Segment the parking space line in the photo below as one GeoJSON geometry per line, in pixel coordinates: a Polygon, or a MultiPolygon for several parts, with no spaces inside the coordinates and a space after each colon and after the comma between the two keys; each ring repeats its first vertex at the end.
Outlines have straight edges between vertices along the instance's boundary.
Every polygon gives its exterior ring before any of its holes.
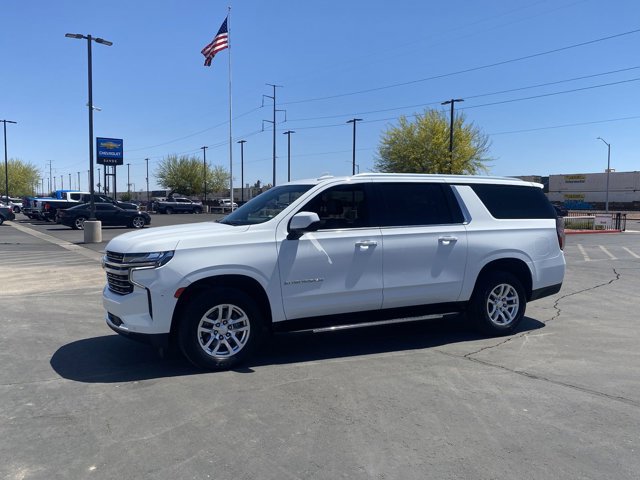
{"type": "Polygon", "coordinates": [[[588,262],[592,260],[590,258],[587,254],[584,248],[581,244],[577,244],[578,249],[582,255],[583,257],[585,262],[588,262]]]}
{"type": "Polygon", "coordinates": [[[613,260],[617,260],[617,257],[616,257],[607,250],[604,246],[600,245],[599,244],[599,248],[607,255],[613,260]]]}
{"type": "Polygon", "coordinates": [[[635,258],[639,258],[640,260],[640,255],[637,254],[632,251],[629,248],[625,247],[621,247],[632,256],[635,258]]]}

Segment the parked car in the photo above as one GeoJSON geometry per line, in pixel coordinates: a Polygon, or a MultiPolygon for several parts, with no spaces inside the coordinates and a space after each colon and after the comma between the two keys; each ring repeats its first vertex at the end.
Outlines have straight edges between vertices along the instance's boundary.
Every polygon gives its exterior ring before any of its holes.
{"type": "Polygon", "coordinates": [[[224,199],[214,199],[212,203],[212,207],[211,208],[212,212],[218,212],[222,213],[229,212],[233,209],[238,208],[238,204],[235,202],[232,203],[230,198],[226,198],[224,199]]]}
{"type": "Polygon", "coordinates": [[[155,211],[166,214],[179,213],[192,213],[197,214],[202,213],[203,209],[202,203],[193,201],[187,198],[179,197],[169,197],[165,200],[156,201],[154,206],[155,211]]]}
{"type": "Polygon", "coordinates": [[[515,179],[473,176],[390,174],[361,174],[349,177],[324,177],[277,186],[259,195],[217,223],[205,222],[123,234],[108,242],[103,260],[108,286],[103,292],[106,325],[118,333],[165,349],[174,342],[193,364],[210,369],[226,369],[248,358],[269,331],[319,331],[436,318],[464,312],[479,329],[489,335],[511,335],[522,321],[527,302],[560,292],[565,270],[563,226],[539,184],[515,179]]]}
{"type": "Polygon", "coordinates": [[[0,203],[0,225],[2,225],[3,224],[5,220],[13,220],[15,219],[15,215],[12,207],[6,205],[2,203],[0,203]]]}
{"type": "Polygon", "coordinates": [[[14,213],[20,213],[22,208],[22,199],[20,198],[15,198],[9,197],[8,200],[6,196],[2,196],[1,198],[0,196],[0,202],[4,203],[7,206],[11,207],[14,213]]]}
{"type": "MultiPolygon", "coordinates": [[[[56,191],[55,198],[44,198],[36,199],[35,208],[31,210],[31,214],[35,213],[37,218],[48,221],[55,219],[58,210],[70,208],[79,204],[88,204],[91,199],[91,193],[72,191],[56,191]]],[[[112,204],[127,210],[138,210],[138,205],[130,202],[114,201],[112,198],[102,194],[94,194],[94,203],[103,203],[112,204]]]]}
{"type": "MultiPolygon", "coordinates": [[[[124,226],[139,229],[150,224],[151,219],[148,213],[135,210],[130,210],[121,208],[113,204],[105,203],[94,203],[96,219],[101,221],[103,226],[124,226]]],[[[56,219],[57,223],[68,226],[74,229],[84,229],[84,223],[90,216],[90,204],[81,204],[70,208],[59,210],[56,219]]]]}

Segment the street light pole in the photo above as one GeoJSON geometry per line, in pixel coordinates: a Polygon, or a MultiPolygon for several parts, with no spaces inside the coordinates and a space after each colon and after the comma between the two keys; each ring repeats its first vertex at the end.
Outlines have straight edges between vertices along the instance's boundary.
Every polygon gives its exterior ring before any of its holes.
{"type": "Polygon", "coordinates": [[[7,202],[7,206],[9,201],[8,177],[8,164],[7,147],[7,143],[6,124],[8,123],[17,124],[17,122],[8,120],[0,120],[4,125],[4,145],[5,167],[5,191],[7,202]]]}
{"type": "Polygon", "coordinates": [[[207,146],[201,146],[203,147],[199,147],[203,150],[203,190],[204,194],[203,203],[204,208],[206,209],[207,193],[207,172],[206,153],[206,149],[210,147],[207,146]]]}
{"type": "Polygon", "coordinates": [[[457,102],[463,102],[463,99],[453,99],[446,101],[442,102],[441,105],[445,105],[449,104],[451,105],[450,110],[450,138],[449,149],[450,155],[449,174],[453,173],[453,148],[454,126],[454,104],[457,102]]]}
{"type": "Polygon", "coordinates": [[[243,171],[244,171],[243,167],[244,161],[243,162],[244,154],[244,143],[246,143],[246,140],[241,140],[237,142],[241,145],[241,202],[244,202],[244,178],[243,171]]]}
{"type": "Polygon", "coordinates": [[[355,163],[356,157],[356,124],[358,121],[362,121],[362,119],[358,118],[354,118],[350,120],[345,123],[353,123],[353,132],[352,155],[352,175],[356,175],[356,161],[355,163]]]}
{"type": "Polygon", "coordinates": [[[130,197],[130,185],[131,187],[130,178],[130,163],[127,163],[127,192],[130,197]]]}
{"type": "Polygon", "coordinates": [[[114,45],[112,42],[99,38],[95,38],[90,35],[75,34],[67,33],[64,37],[79,39],[86,39],[88,50],[88,97],[89,125],[89,160],[90,182],[90,222],[95,222],[95,224],[90,224],[90,229],[84,228],[84,235],[85,243],[99,243],[101,240],[101,222],[97,221],[95,215],[94,189],[93,166],[94,160],[93,139],[93,107],[92,84],[92,40],[98,43],[108,46],[114,45]]]}
{"type": "Polygon", "coordinates": [[[282,134],[287,135],[288,139],[288,172],[287,181],[290,182],[291,180],[291,174],[290,176],[291,168],[291,134],[295,133],[297,132],[289,130],[285,132],[282,134]]]}
{"type": "Polygon", "coordinates": [[[610,157],[611,145],[602,138],[601,137],[597,137],[597,139],[599,139],[605,143],[607,145],[608,149],[608,155],[606,175],[606,193],[605,206],[605,210],[608,214],[609,210],[609,188],[610,166],[610,157]]]}
{"type": "Polygon", "coordinates": [[[149,178],[148,165],[149,159],[147,158],[145,159],[146,165],[146,180],[147,200],[147,208],[151,207],[150,206],[150,199],[149,182],[149,178]]]}

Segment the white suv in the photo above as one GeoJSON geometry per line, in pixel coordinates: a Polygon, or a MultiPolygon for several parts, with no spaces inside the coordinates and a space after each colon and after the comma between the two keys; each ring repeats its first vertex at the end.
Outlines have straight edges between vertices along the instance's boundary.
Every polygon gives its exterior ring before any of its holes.
{"type": "Polygon", "coordinates": [[[423,319],[463,312],[485,332],[498,336],[512,333],[524,315],[526,302],[559,292],[564,277],[565,263],[563,252],[564,232],[540,185],[511,178],[394,174],[362,174],[350,177],[328,177],[285,184],[266,191],[220,221],[157,228],[121,235],[109,242],[103,262],[108,282],[103,294],[107,325],[119,333],[164,348],[175,342],[190,362],[208,369],[226,369],[249,356],[269,331],[314,330],[423,319]]]}

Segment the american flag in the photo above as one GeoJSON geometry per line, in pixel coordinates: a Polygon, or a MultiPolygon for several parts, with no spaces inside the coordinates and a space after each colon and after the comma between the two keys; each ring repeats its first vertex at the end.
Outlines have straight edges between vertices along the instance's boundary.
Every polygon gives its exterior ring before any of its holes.
{"type": "Polygon", "coordinates": [[[210,66],[213,58],[218,52],[225,49],[229,47],[228,38],[227,19],[226,17],[215,37],[201,52],[205,57],[204,66],[210,66]]]}

